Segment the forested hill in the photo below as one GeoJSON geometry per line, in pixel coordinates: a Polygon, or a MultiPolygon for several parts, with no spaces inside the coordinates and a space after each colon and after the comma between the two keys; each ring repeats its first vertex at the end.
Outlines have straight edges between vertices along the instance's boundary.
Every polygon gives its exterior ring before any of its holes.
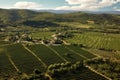
{"type": "Polygon", "coordinates": [[[93,14],[82,12],[76,12],[66,13],[58,14],[47,12],[39,12],[28,10],[15,10],[11,9],[11,10],[4,9],[0,9],[0,27],[5,27],[9,25],[9,26],[13,26],[15,27],[20,25],[24,25],[36,27],[45,26],[60,26],[55,22],[78,22],[83,24],[87,24],[89,20],[90,21],[93,21],[95,25],[96,24],[102,24],[106,23],[112,25],[118,25],[119,27],[120,23],[120,15],[118,14],[119,15],[115,14],[93,14]]]}

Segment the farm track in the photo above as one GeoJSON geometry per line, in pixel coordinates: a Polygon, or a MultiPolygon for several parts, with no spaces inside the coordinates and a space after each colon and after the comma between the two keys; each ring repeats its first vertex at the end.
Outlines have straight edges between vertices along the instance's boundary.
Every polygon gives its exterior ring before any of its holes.
{"type": "Polygon", "coordinates": [[[107,79],[108,80],[113,80],[111,78],[107,77],[107,76],[102,74],[91,67],[87,65],[85,65],[85,67],[97,74],[107,79]]]}
{"type": "Polygon", "coordinates": [[[65,48],[78,55],[81,57],[82,57],[87,60],[88,60],[88,58],[82,55],[81,55],[75,51],[69,48],[64,46],[64,48],[65,48]]]}
{"type": "Polygon", "coordinates": [[[2,45],[4,44],[0,45],[2,47],[3,47],[15,44],[17,43],[12,43],[10,44],[6,44],[2,45]]]}
{"type": "Polygon", "coordinates": [[[43,60],[42,61],[48,65],[56,63],[61,63],[65,62],[62,57],[62,60],[61,57],[54,53],[56,52],[53,51],[45,45],[41,44],[42,45],[38,44],[36,45],[25,46],[27,47],[39,57],[43,60]]]}
{"type": "Polygon", "coordinates": [[[11,58],[8,54],[6,54],[10,62],[16,70],[16,71],[20,71],[11,58]]]}
{"type": "Polygon", "coordinates": [[[49,80],[53,80],[51,76],[47,73],[45,73],[45,76],[49,78],[49,80]]]}
{"type": "Polygon", "coordinates": [[[43,59],[41,59],[33,52],[29,49],[23,44],[22,44],[25,49],[29,52],[35,57],[38,59],[36,60],[38,60],[42,63],[45,68],[48,66],[41,60],[43,59]]]}
{"type": "Polygon", "coordinates": [[[45,45],[45,46],[51,50],[58,56],[63,60],[66,62],[69,62],[67,60],[60,55],[57,51],[50,47],[45,45]]]}
{"type": "Polygon", "coordinates": [[[86,49],[82,49],[89,52],[91,53],[89,54],[92,54],[96,56],[97,57],[101,57],[101,56],[90,51],[86,49]]]}

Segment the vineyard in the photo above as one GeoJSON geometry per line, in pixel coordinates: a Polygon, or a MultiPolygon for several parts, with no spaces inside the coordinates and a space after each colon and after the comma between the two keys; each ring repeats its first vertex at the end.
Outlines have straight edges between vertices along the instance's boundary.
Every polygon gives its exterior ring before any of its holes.
{"type": "MultiPolygon", "coordinates": [[[[17,75],[18,77],[18,73],[23,73],[29,77],[34,71],[38,69],[41,72],[45,72],[45,76],[46,75],[50,77],[50,75],[53,79],[57,79],[61,80],[63,79],[67,80],[74,79],[79,79],[88,80],[88,78],[95,80],[99,78],[99,80],[105,80],[105,77],[95,73],[93,69],[93,71],[88,68],[84,65],[84,67],[80,70],[76,70],[76,65],[74,64],[78,62],[76,61],[84,62],[88,60],[88,61],[95,58],[99,57],[106,58],[111,58],[117,61],[120,60],[120,52],[119,54],[120,47],[119,49],[120,42],[119,44],[120,40],[119,34],[112,34],[93,32],[88,32],[84,33],[73,33],[73,36],[69,38],[64,38],[63,41],[65,41],[67,43],[71,43],[71,45],[59,44],[51,44],[53,45],[43,43],[43,44],[28,43],[16,43],[0,41],[0,77],[4,77],[10,78],[17,75]],[[52,73],[47,72],[47,71],[50,65],[51,66],[53,67],[53,70],[49,71],[52,73]],[[69,63],[67,62],[71,62],[71,65],[66,67],[65,64],[69,63]],[[55,67],[59,65],[63,67],[61,69],[61,67],[57,69],[55,67]],[[62,73],[66,70],[66,74],[62,73]],[[57,73],[57,77],[56,75],[55,73],[57,73]],[[87,74],[87,78],[86,76],[87,74]]],[[[51,36],[55,33],[47,31],[48,32],[43,32],[38,32],[34,33],[34,32],[31,34],[32,38],[37,40],[41,39],[41,41],[45,39],[52,40],[51,36]]],[[[33,77],[35,76],[33,75],[32,75],[33,77]]]]}
{"type": "Polygon", "coordinates": [[[35,69],[33,68],[41,68],[39,67],[43,65],[30,53],[26,50],[25,50],[23,46],[19,44],[12,44],[14,45],[10,45],[5,47],[6,49],[6,54],[10,57],[8,58],[12,58],[11,59],[14,63],[17,68],[21,71],[27,73],[29,73],[35,69]]]}
{"type": "Polygon", "coordinates": [[[44,62],[48,65],[55,63],[58,63],[65,62],[51,50],[44,45],[32,45],[27,47],[29,48],[29,49],[34,52],[37,56],[43,60],[43,62],[44,62]]]}
{"type": "MultiPolygon", "coordinates": [[[[6,74],[9,76],[10,75],[12,76],[13,73],[13,75],[19,71],[23,72],[27,74],[33,73],[34,69],[38,69],[42,71],[44,71],[45,67],[49,66],[49,65],[57,63],[70,62],[74,63],[76,61],[82,61],[87,59],[91,59],[95,57],[96,57],[96,56],[86,51],[85,51],[78,46],[75,46],[77,47],[70,45],[72,46],[67,46],[63,45],[59,46],[48,46],[39,44],[35,45],[30,45],[14,44],[10,44],[12,45],[7,45],[0,47],[0,59],[1,57],[0,64],[0,76],[2,76],[6,74]],[[74,47],[73,50],[69,48],[74,47]],[[84,52],[85,54],[82,53],[84,52]],[[75,48],[75,52],[74,50],[75,48]],[[10,73],[12,72],[12,74],[10,73]],[[76,50],[77,49],[79,50],[76,50]],[[90,56],[87,56],[88,55],[90,56]]],[[[78,76],[84,79],[85,79],[85,75],[84,77],[83,75],[91,73],[89,74],[93,75],[98,76],[102,78],[102,77],[94,73],[87,69],[86,69],[82,72],[85,72],[78,75],[78,76]]],[[[76,75],[74,74],[66,74],[66,76],[69,75],[76,75]]],[[[79,71],[78,73],[80,73],[79,71]]],[[[76,78],[77,80],[77,77],[76,78]]]]}
{"type": "Polygon", "coordinates": [[[1,77],[6,74],[8,74],[13,75],[10,73],[14,73],[16,70],[15,69],[10,62],[8,58],[4,49],[5,48],[0,47],[0,77],[1,77]]]}
{"type": "Polygon", "coordinates": [[[67,42],[75,44],[83,44],[85,46],[92,48],[99,49],[114,50],[120,50],[120,46],[119,48],[120,42],[120,35],[118,34],[113,34],[101,33],[93,32],[89,32],[87,33],[83,33],[81,34],[75,33],[73,38],[67,39],[66,40],[67,42]]]}

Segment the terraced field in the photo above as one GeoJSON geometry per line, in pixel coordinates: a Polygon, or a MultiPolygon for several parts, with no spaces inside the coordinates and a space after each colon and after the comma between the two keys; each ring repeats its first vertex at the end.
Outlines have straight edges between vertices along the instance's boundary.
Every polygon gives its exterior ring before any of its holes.
{"type": "Polygon", "coordinates": [[[120,46],[119,48],[120,42],[120,36],[119,38],[120,35],[118,34],[108,34],[102,33],[92,32],[88,32],[90,33],[85,33],[81,34],[75,33],[73,38],[70,38],[66,40],[67,42],[75,44],[84,44],[86,46],[97,49],[101,48],[110,49],[116,50],[120,50],[120,46]]]}

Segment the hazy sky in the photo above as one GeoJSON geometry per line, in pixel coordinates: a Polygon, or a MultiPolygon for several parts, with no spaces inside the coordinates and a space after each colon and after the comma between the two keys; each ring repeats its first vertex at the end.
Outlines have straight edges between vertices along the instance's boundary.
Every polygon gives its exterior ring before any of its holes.
{"type": "Polygon", "coordinates": [[[4,8],[9,9],[13,8],[16,9],[47,9],[62,10],[77,10],[88,11],[86,10],[93,11],[114,11],[112,10],[116,11],[120,11],[120,0],[0,0],[0,8],[4,8]]]}

